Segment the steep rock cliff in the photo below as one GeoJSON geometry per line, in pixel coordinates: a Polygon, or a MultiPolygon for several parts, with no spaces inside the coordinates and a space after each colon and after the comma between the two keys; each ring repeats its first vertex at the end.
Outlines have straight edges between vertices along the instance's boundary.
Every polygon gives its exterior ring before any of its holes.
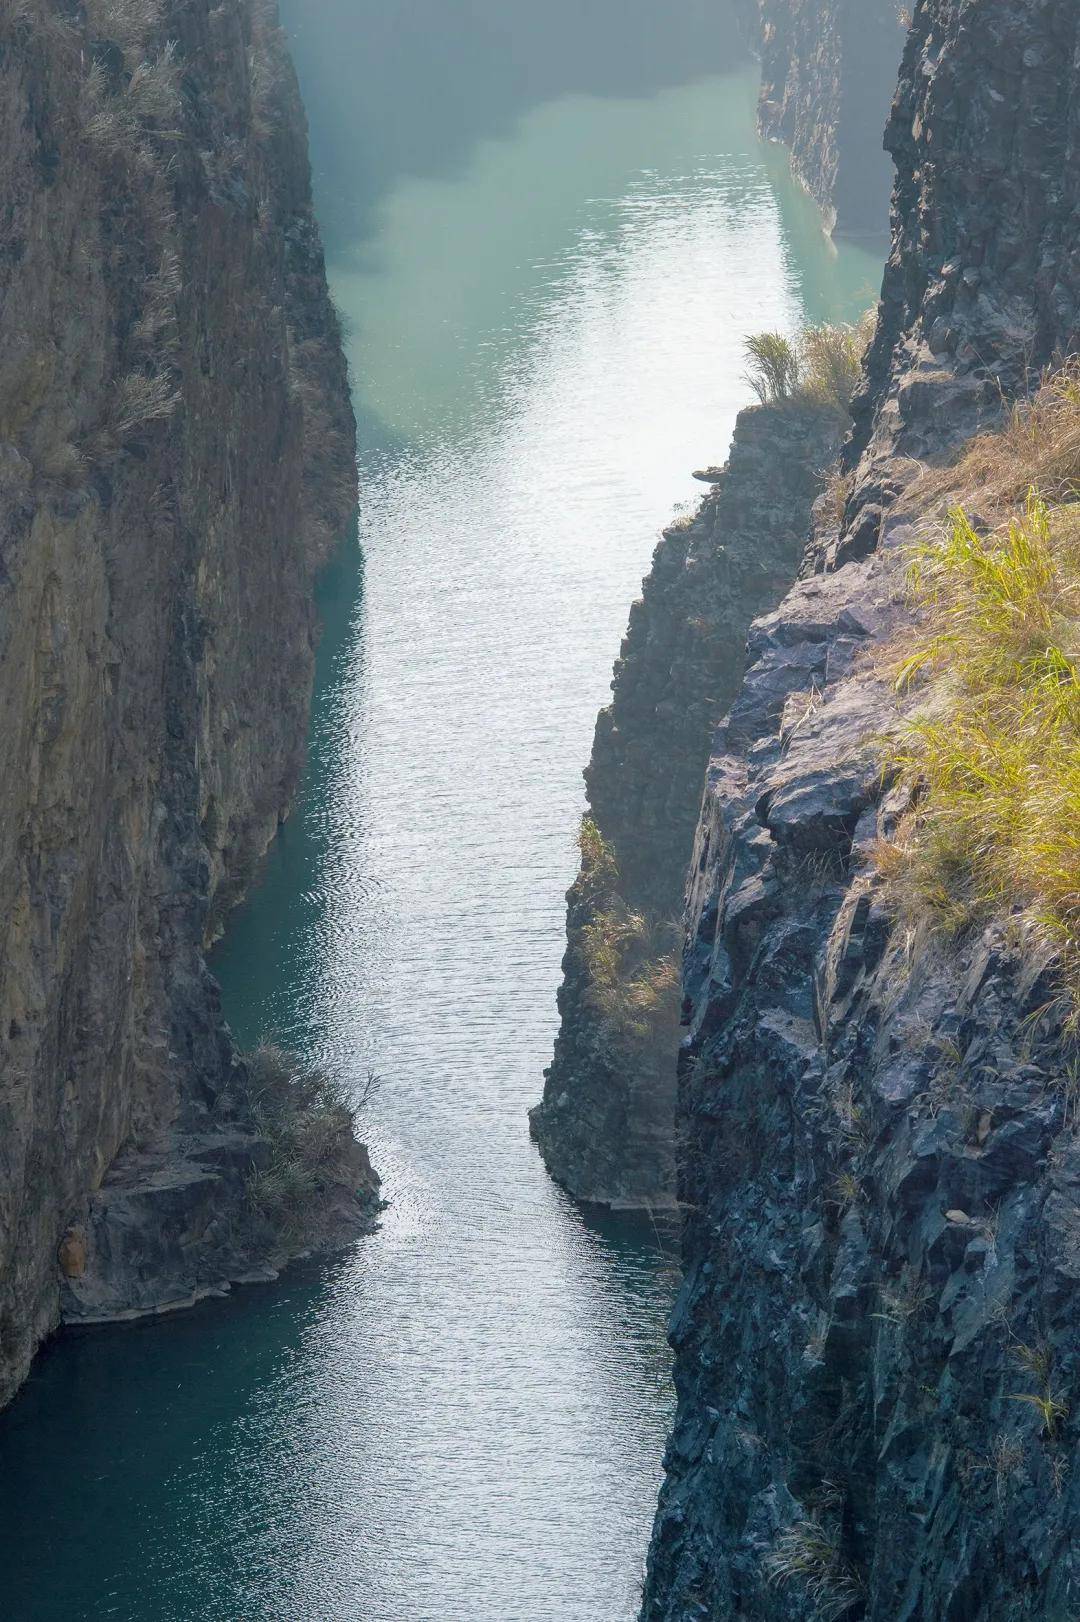
{"type": "Polygon", "coordinates": [[[674,1119],[678,994],[675,961],[686,874],[713,728],[734,695],[742,673],[746,633],[754,615],[777,602],[794,576],[823,478],[839,449],[843,419],[828,407],[803,399],[740,413],[728,463],[695,513],[663,533],[614,670],[612,703],[599,714],[586,783],[593,844],[584,839],[582,870],[568,897],[568,945],[559,997],[561,1025],[542,1103],[532,1114],[531,1126],[553,1175],[580,1199],[624,1205],[670,1203],[674,1190],[674,1119]]]}
{"type": "MultiPolygon", "coordinates": [[[[238,1274],[274,1236],[246,1232],[244,1174],[262,1154],[202,948],[273,834],[298,778],[313,669],[313,575],[355,510],[354,428],[340,343],[311,207],[304,116],[272,7],[261,0],[88,0],[85,9],[41,0],[0,2],[0,323],[0,707],[4,716],[0,832],[0,1402],[23,1376],[37,1343],[58,1323],[62,1287],[71,1316],[98,1316],[182,1303],[238,1274]]],[[[369,1184],[362,1154],[354,1162],[356,1186],[369,1184]]]]}
{"type": "Polygon", "coordinates": [[[678,1403],[642,1613],[646,1619],[865,1617],[881,1622],[1059,1619],[1075,1614],[1080,1486],[1071,1467],[1080,1405],[1076,1294],[1080,1247],[1080,1166],[1075,1107],[1076,1055],[1050,962],[1001,921],[943,940],[899,916],[880,859],[908,801],[882,774],[879,736],[899,715],[892,671],[911,634],[903,564],[909,541],[941,512],[920,472],[995,415],[1036,364],[1076,342],[1078,12],[1070,0],[924,0],[917,8],[888,139],[898,162],[894,246],[851,459],[856,482],[841,531],[819,530],[804,580],[751,634],[747,679],[713,747],[691,882],[679,1107],[686,1277],[672,1323],[678,1403]]]}
{"type": "Polygon", "coordinates": [[[740,8],[750,42],[761,58],[762,80],[759,121],[762,134],[789,147],[795,172],[822,208],[831,229],[850,235],[887,233],[891,168],[881,140],[904,37],[904,9],[892,0],[741,0],[740,8]]]}

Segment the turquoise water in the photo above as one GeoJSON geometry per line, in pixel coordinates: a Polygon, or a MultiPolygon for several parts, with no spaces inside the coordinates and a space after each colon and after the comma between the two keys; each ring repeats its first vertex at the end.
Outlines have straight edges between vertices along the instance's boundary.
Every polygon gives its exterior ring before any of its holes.
{"type": "Polygon", "coordinates": [[[345,1256],[163,1323],[58,1340],[0,1425],[1,1612],[25,1622],[99,1618],[403,1622],[631,1622],[637,1600],[671,1398],[664,1325],[675,1282],[670,1242],[649,1220],[587,1219],[547,1180],[525,1125],[552,1046],[566,890],[595,712],[659,526],[695,492],[690,469],[722,458],[739,404],[745,332],[856,312],[868,302],[880,268],[870,254],[828,246],[811,203],[790,184],[783,155],[754,136],[755,83],[718,5],[675,0],[660,26],[639,0],[552,5],[516,35],[501,4],[411,5],[409,30],[393,8],[334,0],[315,8],[288,5],[308,105],[336,295],[347,317],[362,438],[362,564],[351,547],[322,585],[325,622],[309,769],[301,802],[216,959],[231,1020],[244,1043],[272,1033],[362,1088],[369,1070],[383,1078],[363,1118],[390,1204],[379,1234],[345,1256]]]}

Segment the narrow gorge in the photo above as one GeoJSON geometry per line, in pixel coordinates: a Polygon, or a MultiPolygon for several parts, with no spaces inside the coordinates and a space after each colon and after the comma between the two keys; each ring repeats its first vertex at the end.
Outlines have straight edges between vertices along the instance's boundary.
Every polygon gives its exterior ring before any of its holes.
{"type": "MultiPolygon", "coordinates": [[[[748,628],[756,616],[776,606],[800,570],[815,504],[836,504],[840,445],[850,426],[851,380],[807,380],[790,397],[745,410],[736,423],[728,463],[694,475],[712,485],[709,496],[663,535],[615,667],[612,703],[601,712],[586,778],[588,808],[581,841],[582,867],[568,898],[568,946],[559,998],[561,1024],[542,1102],[531,1114],[532,1129],[552,1173],[577,1199],[615,1207],[668,1206],[675,1201],[675,1118],[679,991],[678,954],[686,876],[714,728],[739,692],[748,628]]],[[[741,10],[748,41],[763,57],[758,122],[764,136],[787,141],[794,173],[838,229],[868,234],[886,223],[887,159],[880,139],[903,35],[891,0],[869,4],[785,5],[762,0],[741,10]],[[881,145],[881,163],[863,157],[881,145]]],[[[835,312],[855,325],[871,299],[868,286],[861,299],[835,312]]]]}
{"type": "Polygon", "coordinates": [[[0,0],[0,711],[0,1616],[19,1622],[1076,1622],[1080,1396],[1080,636],[1080,8],[1057,0],[553,0],[542,10],[493,0],[0,0]]]}

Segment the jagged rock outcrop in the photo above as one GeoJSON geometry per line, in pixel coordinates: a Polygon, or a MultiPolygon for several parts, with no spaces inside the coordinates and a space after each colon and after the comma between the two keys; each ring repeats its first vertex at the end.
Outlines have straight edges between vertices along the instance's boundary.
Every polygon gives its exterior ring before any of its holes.
{"type": "Polygon", "coordinates": [[[904,548],[929,515],[919,462],[941,460],[1023,384],[1027,368],[1076,342],[1078,12],[1070,0],[924,0],[917,9],[889,137],[898,165],[894,249],[854,447],[855,487],[841,532],[818,532],[807,577],[751,634],[748,676],[713,748],[691,882],[679,1106],[686,1276],[672,1324],[678,1398],[642,1613],[649,1622],[740,1616],[768,1621],[829,1616],[904,1622],[1058,1619],[1075,1615],[1080,1485],[1072,1468],[1080,1406],[1076,1289],[1080,1256],[1080,1153],[1075,1110],[1076,1055],[1050,962],[1001,924],[944,943],[897,916],[878,858],[907,802],[882,774],[879,736],[898,711],[890,669],[909,638],[904,548]]]}
{"type": "Polygon", "coordinates": [[[260,1155],[203,948],[273,834],[297,783],[313,669],[313,575],[355,511],[354,428],[341,347],[311,206],[304,114],[272,8],[258,0],[88,0],[84,8],[39,0],[0,0],[0,709],[3,715],[0,852],[0,1402],[10,1395],[77,1279],[93,1278],[114,1308],[164,1306],[215,1287],[252,1262],[238,1166],[260,1155]],[[126,1254],[124,1277],[110,1270],[109,1250],[126,1254]]]}
{"type": "Polygon", "coordinates": [[[795,172],[820,205],[831,228],[844,235],[886,235],[891,169],[881,140],[906,28],[904,9],[893,0],[740,0],[739,9],[751,44],[761,57],[762,79],[759,122],[762,134],[789,147],[795,172]]]}
{"type": "Polygon", "coordinates": [[[531,1115],[532,1130],[555,1177],[580,1199],[622,1205],[671,1203],[674,1189],[674,1119],[678,992],[673,970],[688,860],[713,728],[737,689],[742,674],[746,633],[753,616],[778,601],[791,582],[810,527],[811,510],[839,448],[844,419],[832,408],[801,398],[740,413],[728,463],[695,513],[664,531],[615,666],[612,703],[600,713],[586,778],[589,816],[610,857],[601,863],[584,843],[582,870],[568,897],[568,945],[559,997],[561,1025],[542,1103],[531,1115]]]}

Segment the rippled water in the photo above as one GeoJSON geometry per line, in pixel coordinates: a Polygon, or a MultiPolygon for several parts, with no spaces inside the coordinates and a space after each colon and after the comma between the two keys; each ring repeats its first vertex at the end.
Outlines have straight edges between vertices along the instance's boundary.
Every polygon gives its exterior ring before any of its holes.
{"type": "MultiPolygon", "coordinates": [[[[377,174],[360,160],[372,112],[362,84],[386,81],[390,62],[366,59],[354,99],[347,94],[349,44],[293,8],[333,244],[333,282],[351,325],[362,450],[364,580],[351,552],[324,583],[326,627],[305,797],[217,959],[231,1019],[245,1042],[271,1032],[362,1087],[370,1069],[383,1078],[363,1120],[391,1202],[379,1234],[346,1257],[164,1323],[64,1339],[49,1349],[0,1429],[4,1555],[0,1611],[19,1619],[284,1619],[319,1622],[628,1622],[634,1616],[671,1400],[664,1323],[675,1280],[668,1242],[647,1219],[587,1219],[548,1181],[526,1131],[553,1040],[564,904],[594,716],[658,526],[695,491],[688,470],[722,457],[740,402],[741,338],[748,330],[852,312],[868,302],[877,267],[867,254],[827,247],[812,208],[753,134],[754,79],[747,69],[694,78],[703,40],[695,2],[669,15],[686,48],[627,88],[605,78],[589,96],[587,52],[559,95],[558,54],[492,118],[401,138],[377,174]]],[[[458,74],[461,108],[482,52],[440,36],[441,86],[458,74]]]]}

